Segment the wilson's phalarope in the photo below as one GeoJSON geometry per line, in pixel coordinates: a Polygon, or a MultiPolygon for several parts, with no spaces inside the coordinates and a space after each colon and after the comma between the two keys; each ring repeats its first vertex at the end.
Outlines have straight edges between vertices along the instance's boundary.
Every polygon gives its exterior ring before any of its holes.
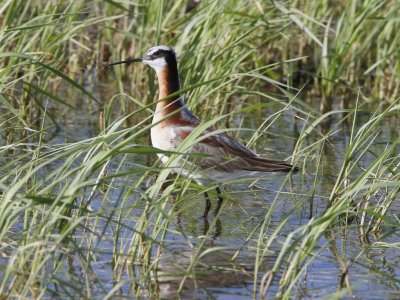
{"type": "MultiPolygon", "coordinates": [[[[200,125],[200,120],[191,113],[185,105],[182,98],[179,94],[180,86],[176,56],[174,50],[166,46],[157,46],[149,49],[143,57],[113,63],[107,66],[133,62],[143,62],[156,70],[159,84],[159,97],[152,123],[151,134],[152,146],[165,151],[176,151],[186,137],[200,125]]],[[[208,178],[221,182],[239,178],[261,178],[265,176],[265,172],[285,172],[294,171],[298,169],[283,161],[273,160],[261,157],[231,137],[223,133],[213,134],[214,128],[209,128],[203,132],[200,140],[189,148],[185,153],[202,153],[207,155],[194,160],[193,164],[197,166],[196,172],[186,171],[186,175],[196,180],[199,184],[203,183],[201,179],[208,178]]],[[[206,206],[203,217],[206,219],[211,205],[207,192],[205,192],[206,206]]],[[[223,201],[219,187],[217,187],[218,199],[218,204],[214,214],[218,213],[223,201]]],[[[165,165],[168,161],[168,157],[163,154],[157,154],[165,165]]],[[[175,169],[181,166],[176,164],[175,169]]]]}

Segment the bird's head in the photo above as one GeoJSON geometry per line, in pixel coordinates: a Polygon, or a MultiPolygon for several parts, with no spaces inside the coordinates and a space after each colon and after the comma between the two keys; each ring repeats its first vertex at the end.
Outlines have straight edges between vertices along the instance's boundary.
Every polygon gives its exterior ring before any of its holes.
{"type": "Polygon", "coordinates": [[[109,66],[134,62],[142,62],[148,65],[154,69],[158,72],[170,66],[176,65],[176,55],[174,50],[167,46],[161,45],[159,46],[151,47],[145,54],[143,57],[132,59],[127,60],[114,63],[107,65],[109,66]]]}

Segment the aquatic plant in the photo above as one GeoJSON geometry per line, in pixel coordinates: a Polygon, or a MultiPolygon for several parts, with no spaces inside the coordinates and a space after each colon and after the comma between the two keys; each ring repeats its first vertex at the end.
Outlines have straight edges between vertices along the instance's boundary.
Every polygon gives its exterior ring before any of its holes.
{"type": "MultiPolygon", "coordinates": [[[[380,267],[372,254],[379,252],[391,257],[397,247],[400,148],[399,123],[399,3],[395,1],[337,1],[329,5],[323,1],[201,1],[91,1],[74,0],[68,3],[48,1],[4,1],[0,5],[0,225],[1,249],[0,296],[13,298],[84,297],[112,297],[119,294],[156,298],[198,293],[208,293],[207,288],[212,285],[227,288],[240,282],[252,283],[248,296],[288,298],[297,295],[362,295],[356,275],[360,268],[384,280],[387,290],[394,292],[400,281],[385,265],[380,267]],[[143,66],[126,66],[105,70],[104,63],[136,56],[154,44],[168,44],[177,50],[186,104],[204,120],[204,128],[214,124],[260,152],[288,159],[302,169],[301,174],[268,178],[255,182],[237,181],[224,184],[225,204],[217,217],[205,223],[201,219],[204,190],[214,197],[213,186],[202,187],[160,165],[155,156],[160,150],[150,147],[148,136],[157,89],[154,74],[143,66]],[[308,284],[319,277],[314,274],[328,263],[340,274],[338,281],[314,290],[308,284]]],[[[170,154],[173,159],[182,159],[180,150],[170,154]]],[[[193,135],[184,142],[189,146],[199,136],[193,135]]]]}

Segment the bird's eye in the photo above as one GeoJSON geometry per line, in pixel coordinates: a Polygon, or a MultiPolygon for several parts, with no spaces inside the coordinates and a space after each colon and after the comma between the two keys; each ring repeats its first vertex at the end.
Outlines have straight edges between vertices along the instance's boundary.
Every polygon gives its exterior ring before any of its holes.
{"type": "Polygon", "coordinates": [[[158,56],[160,53],[160,51],[158,50],[154,52],[153,55],[154,56],[158,56]]]}

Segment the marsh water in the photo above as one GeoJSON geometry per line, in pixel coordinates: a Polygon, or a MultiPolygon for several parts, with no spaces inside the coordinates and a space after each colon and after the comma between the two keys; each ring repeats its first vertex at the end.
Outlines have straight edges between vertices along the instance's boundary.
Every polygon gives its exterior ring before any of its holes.
{"type": "MultiPolygon", "coordinates": [[[[343,116],[338,114],[333,116],[330,127],[336,130],[322,150],[320,169],[315,166],[298,166],[304,170],[288,177],[284,174],[272,174],[263,180],[234,183],[223,187],[228,196],[218,219],[211,215],[207,223],[201,217],[205,201],[200,195],[183,204],[174,217],[160,253],[154,248],[154,259],[158,259],[158,273],[153,275],[154,288],[162,299],[250,299],[254,294],[254,275],[259,284],[273,266],[283,243],[289,234],[327,209],[329,194],[342,165],[343,157],[348,145],[351,126],[347,123],[336,124],[343,116]],[[271,219],[263,241],[268,242],[268,234],[273,234],[284,218],[288,219],[268,251],[263,256],[263,261],[256,276],[254,270],[256,251],[257,228],[271,209],[271,219]],[[203,254],[189,276],[183,276],[200,246],[203,254]],[[286,179],[288,184],[281,185],[286,179]],[[179,232],[185,232],[185,238],[179,232]]],[[[101,298],[114,288],[118,290],[113,297],[121,299],[134,297],[135,293],[130,279],[143,275],[133,267],[116,274],[114,251],[116,243],[120,250],[120,260],[124,259],[129,249],[129,238],[134,231],[136,224],[135,214],[141,213],[136,203],[146,188],[144,184],[136,189],[122,204],[120,195],[129,188],[138,175],[116,177],[106,205],[103,199],[92,198],[90,210],[102,213],[104,220],[115,219],[111,215],[124,206],[122,217],[119,221],[125,225],[118,231],[119,239],[115,240],[115,224],[93,217],[93,224],[87,224],[74,232],[74,245],[79,246],[80,255],[90,252],[95,254],[96,260],[90,262],[91,272],[96,275],[87,274],[87,269],[79,259],[79,255],[70,255],[62,261],[64,271],[55,273],[48,283],[49,296],[60,298],[85,297],[77,294],[78,286],[92,285],[93,298],[101,298]],[[88,227],[96,230],[98,239],[92,240],[92,232],[84,229],[88,227]],[[72,286],[62,285],[55,278],[59,278],[61,282],[70,282],[72,286]]],[[[400,252],[398,247],[378,248],[361,240],[357,220],[344,224],[338,221],[319,242],[305,274],[298,282],[293,295],[297,298],[319,298],[337,292],[343,283],[343,271],[338,260],[337,252],[348,264],[348,273],[352,291],[344,297],[359,299],[400,299],[400,252]]],[[[90,138],[98,134],[98,107],[85,101],[76,100],[76,110],[60,110],[60,129],[48,140],[48,144],[68,143],[90,138]]],[[[270,157],[287,158],[293,149],[296,135],[303,125],[300,121],[293,122],[291,111],[283,114],[257,142],[256,151],[270,157]]],[[[398,136],[399,120],[394,118],[385,120],[385,125],[374,143],[373,149],[378,153],[398,136]]],[[[116,161],[107,171],[111,175],[114,167],[120,173],[134,168],[137,159],[141,165],[155,159],[155,154],[145,155],[132,155],[121,165],[116,161]]],[[[243,126],[254,128],[275,111],[273,106],[255,115],[237,116],[240,120],[244,117],[243,126]]],[[[113,95],[111,77],[95,86],[87,87],[97,90],[98,97],[108,99],[113,95]]],[[[386,225],[384,237],[380,242],[398,243],[400,234],[386,225]]],[[[358,116],[356,126],[361,126],[371,117],[371,113],[365,112],[358,116]]],[[[375,157],[373,152],[360,163],[366,167],[375,157]]],[[[399,215],[400,209],[398,201],[391,209],[390,215],[399,215]]],[[[76,97],[67,89],[59,94],[63,97],[76,97]]],[[[240,136],[244,141],[252,135],[250,131],[240,136]]],[[[5,258],[0,258],[0,264],[4,267],[9,261],[5,258]]],[[[273,294],[278,284],[273,282],[269,292],[273,294]]],[[[148,143],[148,137],[143,136],[139,142],[143,144],[148,143]]],[[[150,297],[151,292],[142,292],[144,298],[150,297]]],[[[73,252],[77,250],[72,247],[67,250],[73,252]]],[[[214,197],[211,204],[217,205],[214,197]]]]}

